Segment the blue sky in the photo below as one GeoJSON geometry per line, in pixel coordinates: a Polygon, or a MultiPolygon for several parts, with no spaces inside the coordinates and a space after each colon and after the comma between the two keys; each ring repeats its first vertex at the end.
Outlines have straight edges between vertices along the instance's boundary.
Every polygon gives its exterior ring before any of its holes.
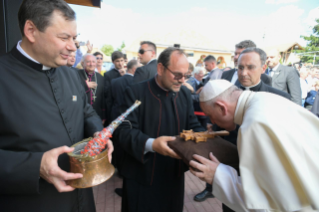
{"type": "Polygon", "coordinates": [[[112,0],[103,0],[101,9],[72,5],[71,6],[77,13],[79,40],[85,41],[90,40],[94,46],[100,47],[104,44],[110,44],[118,48],[123,40],[128,45],[142,34],[146,32],[151,33],[156,33],[173,30],[177,28],[185,28],[197,31],[210,38],[218,40],[226,46],[232,49],[235,44],[244,39],[250,39],[257,43],[258,46],[266,46],[293,41],[297,41],[304,45],[306,44],[299,36],[309,34],[314,23],[314,19],[319,17],[319,0],[240,0],[198,0],[194,1],[176,0],[162,0],[157,2],[146,0],[139,0],[135,1],[129,0],[116,1],[112,0]]]}

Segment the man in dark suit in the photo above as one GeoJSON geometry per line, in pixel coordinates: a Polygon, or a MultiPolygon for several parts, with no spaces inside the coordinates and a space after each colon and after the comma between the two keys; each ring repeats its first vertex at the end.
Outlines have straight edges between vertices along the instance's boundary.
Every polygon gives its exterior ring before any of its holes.
{"type": "Polygon", "coordinates": [[[153,43],[149,41],[142,41],[141,44],[138,56],[140,60],[140,61],[144,66],[138,68],[134,76],[134,82],[136,83],[147,80],[154,77],[156,75],[157,71],[156,49],[156,45],[153,43]]]}
{"type": "MultiPolygon", "coordinates": [[[[117,118],[121,113],[120,112],[120,108],[123,104],[125,100],[124,97],[124,92],[126,88],[132,84],[133,84],[133,78],[138,65],[137,60],[131,60],[127,65],[127,72],[122,77],[112,80],[110,88],[111,97],[112,101],[111,119],[113,120],[117,118]]],[[[119,146],[119,141],[115,138],[114,137],[113,142],[116,147],[115,146],[115,150],[113,153],[113,157],[112,164],[114,164],[118,171],[121,176],[121,167],[124,156],[124,152],[120,145],[119,146]]],[[[119,196],[122,196],[122,189],[120,188],[116,188],[115,191],[119,196]]]]}
{"type": "Polygon", "coordinates": [[[279,61],[281,57],[278,50],[277,49],[273,49],[268,52],[267,53],[267,62],[268,68],[266,73],[272,77],[272,87],[290,94],[291,96],[292,101],[300,105],[302,104],[301,93],[301,89],[299,77],[297,73],[294,69],[295,68],[285,66],[280,64],[279,61]]]}
{"type": "Polygon", "coordinates": [[[109,88],[111,85],[111,81],[114,79],[121,77],[120,71],[124,66],[124,54],[119,51],[114,51],[111,56],[113,64],[114,64],[114,68],[104,74],[104,84],[105,100],[106,98],[105,105],[105,113],[106,117],[105,126],[109,124],[112,121],[111,116],[111,111],[112,107],[111,100],[111,94],[109,88]]]}
{"type": "Polygon", "coordinates": [[[204,84],[206,84],[209,80],[214,79],[220,79],[223,72],[223,70],[219,69],[217,66],[217,62],[215,57],[211,55],[208,55],[204,60],[205,68],[209,73],[207,75],[204,79],[204,84]]]}
{"type": "MultiPolygon", "coordinates": [[[[225,79],[231,82],[237,86],[239,87],[240,85],[238,79],[237,81],[238,77],[237,72],[238,60],[240,53],[247,48],[256,47],[256,45],[253,41],[249,40],[245,40],[235,45],[235,49],[234,62],[235,68],[228,71],[224,71],[222,75],[221,79],[225,79]]],[[[262,74],[261,76],[261,80],[268,85],[272,86],[271,85],[271,77],[267,76],[266,74],[262,74]]]]}
{"type": "MultiPolygon", "coordinates": [[[[268,85],[261,80],[261,76],[265,71],[267,67],[266,62],[266,57],[267,59],[266,53],[262,50],[258,48],[248,48],[243,50],[238,58],[238,77],[239,87],[244,90],[249,90],[257,92],[268,92],[276,94],[288,99],[291,99],[290,95],[282,91],[276,89],[268,85]]],[[[237,143],[238,125],[236,130],[229,132],[231,133],[227,136],[222,137],[228,141],[236,145],[237,143]]],[[[232,212],[232,210],[223,204],[223,212],[232,212]]],[[[216,125],[215,125],[213,130],[224,130],[216,125]]],[[[231,80],[225,78],[226,80],[231,81],[231,80]]]]}

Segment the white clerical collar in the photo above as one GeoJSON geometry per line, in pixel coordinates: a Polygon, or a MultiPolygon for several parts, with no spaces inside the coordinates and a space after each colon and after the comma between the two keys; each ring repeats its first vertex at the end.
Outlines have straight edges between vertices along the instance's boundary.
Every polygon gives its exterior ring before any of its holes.
{"type": "Polygon", "coordinates": [[[150,60],[146,65],[147,65],[153,61],[154,60],[156,59],[154,58],[150,60]]]}
{"type": "MultiPolygon", "coordinates": [[[[22,48],[20,44],[22,41],[23,40],[20,40],[17,45],[17,48],[20,52],[22,54],[29,59],[34,62],[40,64],[39,62],[35,60],[26,53],[22,48]]],[[[42,71],[43,70],[48,70],[52,68],[43,65],[42,71]]]]}
{"type": "Polygon", "coordinates": [[[134,76],[134,75],[130,73],[126,73],[125,75],[127,75],[134,76]]]}
{"type": "Polygon", "coordinates": [[[249,89],[257,86],[260,84],[261,80],[259,80],[259,81],[256,85],[250,86],[247,87],[243,86],[245,89],[246,90],[251,90],[249,89]]]}

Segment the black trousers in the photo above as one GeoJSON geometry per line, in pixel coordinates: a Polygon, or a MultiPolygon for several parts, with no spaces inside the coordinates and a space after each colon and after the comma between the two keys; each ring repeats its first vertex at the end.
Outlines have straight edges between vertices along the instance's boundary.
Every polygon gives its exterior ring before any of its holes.
{"type": "Polygon", "coordinates": [[[123,185],[122,208],[122,212],[182,212],[184,203],[184,175],[173,185],[168,186],[166,185],[161,185],[160,183],[149,186],[142,185],[133,180],[125,178],[123,180],[123,185]]]}

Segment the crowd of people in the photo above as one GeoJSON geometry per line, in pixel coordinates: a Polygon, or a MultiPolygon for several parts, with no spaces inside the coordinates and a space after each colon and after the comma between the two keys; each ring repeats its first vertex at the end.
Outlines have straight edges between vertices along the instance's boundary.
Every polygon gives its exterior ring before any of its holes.
{"type": "Polygon", "coordinates": [[[123,180],[123,187],[114,191],[122,197],[122,211],[139,212],[174,212],[183,211],[184,197],[185,172],[189,170],[195,175],[206,182],[206,187],[193,199],[200,202],[215,197],[222,201],[224,211],[315,211],[319,209],[318,159],[319,95],[319,69],[315,67],[290,67],[280,64],[280,53],[276,48],[266,52],[250,40],[244,40],[235,45],[234,68],[218,69],[219,63],[213,55],[203,57],[194,65],[190,63],[184,50],[170,46],[158,56],[156,45],[150,41],[141,41],[137,58],[129,60],[121,51],[114,51],[111,56],[113,65],[110,70],[103,70],[103,53],[93,52],[89,43],[87,53],[83,55],[76,40],[76,23],[74,11],[62,0],[23,0],[18,16],[22,39],[10,52],[0,58],[0,96],[4,99],[0,103],[0,158],[4,162],[0,169],[0,199],[1,211],[95,211],[92,188],[76,189],[67,184],[67,180],[82,178],[81,173],[70,173],[69,161],[66,153],[74,151],[70,146],[87,137],[94,136],[128,108],[137,100],[142,102],[115,131],[107,146],[109,158],[123,180]],[[167,145],[182,131],[191,129],[196,132],[226,130],[230,133],[222,139],[237,146],[240,159],[240,173],[231,167],[220,163],[211,153],[210,160],[196,154],[189,164],[185,164],[179,155],[167,145]]]}

